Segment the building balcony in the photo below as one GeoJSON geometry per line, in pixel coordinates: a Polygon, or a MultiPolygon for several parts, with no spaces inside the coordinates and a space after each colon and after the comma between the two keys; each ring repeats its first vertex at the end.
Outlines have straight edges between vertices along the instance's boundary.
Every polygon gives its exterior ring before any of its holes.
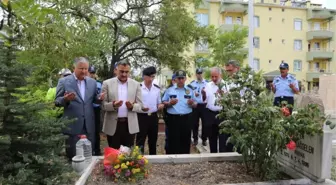
{"type": "Polygon", "coordinates": [[[331,70],[321,69],[313,69],[315,70],[310,70],[307,72],[306,73],[306,80],[309,81],[313,81],[313,79],[318,79],[321,75],[328,74],[332,74],[332,71],[331,70]]]}
{"type": "Polygon", "coordinates": [[[313,28],[311,29],[306,33],[308,42],[309,40],[318,39],[332,39],[332,38],[334,34],[334,32],[329,29],[325,28],[322,28],[318,29],[313,28]]]}
{"type": "Polygon", "coordinates": [[[238,24],[223,24],[220,26],[220,30],[224,32],[226,32],[233,31],[235,27],[242,28],[247,28],[249,27],[244,25],[238,24]]]}
{"type": "Polygon", "coordinates": [[[333,51],[329,49],[323,48],[315,48],[311,49],[307,52],[306,57],[307,55],[307,60],[310,61],[317,59],[329,59],[329,60],[333,58],[333,51]]]}
{"type": "Polygon", "coordinates": [[[333,18],[334,14],[335,16],[336,11],[334,10],[325,9],[319,8],[316,8],[312,9],[308,9],[307,12],[307,18],[308,20],[315,19],[329,19],[333,18]]]}
{"type": "Polygon", "coordinates": [[[221,13],[234,12],[247,14],[248,10],[248,2],[247,2],[243,0],[222,0],[221,3],[219,12],[221,13]]]}
{"type": "Polygon", "coordinates": [[[202,0],[202,1],[197,8],[200,9],[209,9],[210,5],[209,7],[209,2],[205,0],[202,0]]]}

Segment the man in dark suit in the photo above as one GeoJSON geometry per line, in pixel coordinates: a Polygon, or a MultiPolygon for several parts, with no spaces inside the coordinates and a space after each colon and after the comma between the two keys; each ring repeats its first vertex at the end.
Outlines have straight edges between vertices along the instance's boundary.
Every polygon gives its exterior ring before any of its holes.
{"type": "Polygon", "coordinates": [[[59,80],[56,91],[55,105],[59,107],[64,107],[64,112],[63,117],[66,117],[70,119],[74,119],[74,121],[68,125],[67,129],[64,130],[64,134],[69,136],[66,140],[66,153],[69,160],[76,155],[76,144],[79,139],[79,135],[86,135],[91,142],[92,148],[94,148],[94,137],[95,129],[94,112],[93,108],[92,103],[100,103],[103,98],[104,98],[104,94],[98,95],[97,92],[97,86],[95,80],[87,76],[88,73],[89,63],[87,59],[83,57],[75,58],[74,65],[74,72],[73,74],[59,80]]]}

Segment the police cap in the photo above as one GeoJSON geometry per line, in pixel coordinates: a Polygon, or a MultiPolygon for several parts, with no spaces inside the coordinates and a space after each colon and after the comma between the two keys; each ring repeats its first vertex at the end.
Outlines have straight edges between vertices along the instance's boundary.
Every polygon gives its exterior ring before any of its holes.
{"type": "Polygon", "coordinates": [[[288,63],[281,63],[279,67],[281,69],[288,69],[289,67],[288,63]]]}
{"type": "Polygon", "coordinates": [[[202,74],[203,73],[203,69],[199,68],[197,69],[196,70],[196,74],[202,74]]]}
{"type": "Polygon", "coordinates": [[[94,66],[90,66],[88,70],[89,73],[96,73],[95,67],[94,66]]]}
{"type": "Polygon", "coordinates": [[[150,67],[148,67],[143,70],[143,75],[146,76],[150,76],[156,74],[156,68],[152,66],[150,67]]]}
{"type": "Polygon", "coordinates": [[[182,77],[186,77],[186,72],[182,70],[177,70],[175,74],[176,76],[176,78],[182,77]]]}

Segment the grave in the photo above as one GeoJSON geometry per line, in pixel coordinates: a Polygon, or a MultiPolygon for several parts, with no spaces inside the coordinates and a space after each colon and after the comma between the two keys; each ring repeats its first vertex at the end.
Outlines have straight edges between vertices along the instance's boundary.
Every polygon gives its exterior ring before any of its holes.
{"type": "MultiPolygon", "coordinates": [[[[323,182],[327,179],[331,177],[332,159],[332,152],[331,150],[333,133],[329,130],[324,129],[324,133],[322,135],[310,136],[306,136],[301,140],[296,143],[297,145],[296,150],[292,151],[288,149],[285,150],[279,154],[279,161],[287,168],[289,168],[298,172],[317,182],[323,182]]],[[[299,95],[295,98],[296,100],[296,108],[302,108],[310,104],[317,104],[322,112],[324,112],[323,102],[319,95],[315,93],[304,93],[299,95]]]]}

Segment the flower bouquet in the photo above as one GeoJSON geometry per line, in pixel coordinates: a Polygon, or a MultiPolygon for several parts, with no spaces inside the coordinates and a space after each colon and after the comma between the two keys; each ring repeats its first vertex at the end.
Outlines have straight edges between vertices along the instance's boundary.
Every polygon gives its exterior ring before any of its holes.
{"type": "Polygon", "coordinates": [[[120,181],[127,182],[137,182],[144,179],[148,177],[149,167],[148,160],[142,155],[138,146],[131,149],[123,146],[118,150],[111,148],[105,148],[104,161],[104,167],[105,175],[110,176],[112,180],[116,182],[120,181]]]}

